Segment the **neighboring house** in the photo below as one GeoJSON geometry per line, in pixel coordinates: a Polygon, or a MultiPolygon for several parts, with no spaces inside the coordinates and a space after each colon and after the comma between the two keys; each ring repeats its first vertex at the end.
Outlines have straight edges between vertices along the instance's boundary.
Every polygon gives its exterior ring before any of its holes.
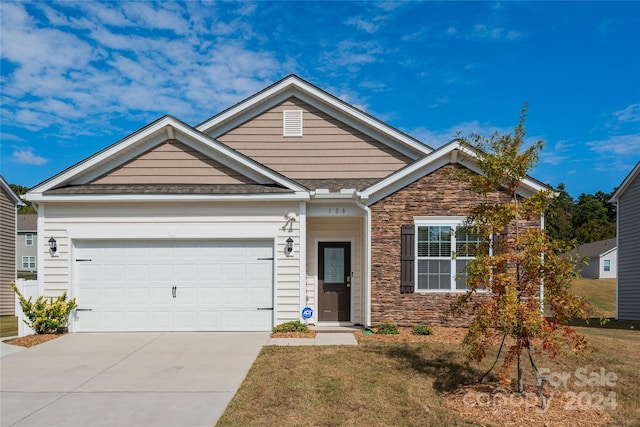
{"type": "Polygon", "coordinates": [[[11,316],[15,315],[15,294],[9,283],[16,280],[16,223],[17,209],[24,204],[19,197],[13,191],[7,182],[0,175],[0,316],[11,316]]]}
{"type": "Polygon", "coordinates": [[[17,221],[17,245],[16,267],[19,278],[32,279],[36,277],[37,259],[37,215],[33,214],[18,214],[17,221]]]}
{"type": "MultiPolygon", "coordinates": [[[[406,324],[438,322],[455,297],[464,291],[464,283],[456,277],[469,259],[453,248],[464,248],[472,237],[455,230],[480,197],[453,176],[458,169],[467,168],[477,172],[474,153],[454,141],[436,150],[295,76],[289,76],[193,128],[167,115],[31,189],[26,197],[39,205],[38,248],[46,248],[49,241],[56,249],[39,253],[38,277],[45,296],[55,296],[67,291],[80,305],[70,326],[72,331],[168,330],[267,330],[282,322],[301,319],[302,308],[312,308],[311,323],[376,325],[385,321],[406,324]]],[[[518,192],[524,198],[546,187],[527,177],[518,192]]]]}
{"type": "Polygon", "coordinates": [[[617,270],[617,253],[616,238],[612,238],[600,241],[584,244],[570,252],[573,256],[577,254],[580,258],[585,258],[585,262],[581,263],[578,268],[582,277],[598,279],[603,278],[615,278],[617,270]]]}
{"type": "Polygon", "coordinates": [[[617,284],[617,311],[616,318],[620,320],[629,320],[640,321],[640,264],[639,260],[640,256],[640,161],[625,179],[613,196],[611,201],[617,204],[617,233],[618,261],[617,284]]]}

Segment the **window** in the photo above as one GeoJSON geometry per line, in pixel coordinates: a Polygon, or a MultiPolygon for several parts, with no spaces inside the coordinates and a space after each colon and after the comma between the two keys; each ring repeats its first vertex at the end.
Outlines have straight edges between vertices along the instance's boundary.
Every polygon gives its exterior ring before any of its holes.
{"type": "Polygon", "coordinates": [[[26,233],[25,236],[25,245],[28,246],[32,246],[33,244],[33,234],[31,233],[26,233]]]}
{"type": "Polygon", "coordinates": [[[610,272],[611,270],[611,260],[609,259],[605,259],[604,262],[604,271],[606,272],[610,272]]]}
{"type": "Polygon", "coordinates": [[[299,137],[303,136],[303,121],[302,110],[283,110],[283,137],[299,137]]]}
{"type": "Polygon", "coordinates": [[[469,260],[473,259],[481,241],[480,237],[471,233],[461,225],[461,221],[442,220],[430,222],[416,222],[416,265],[416,291],[461,291],[467,289],[465,281],[466,267],[469,260]]]}
{"type": "Polygon", "coordinates": [[[35,269],[36,267],[36,257],[34,256],[23,256],[22,259],[22,269],[35,269]]]}

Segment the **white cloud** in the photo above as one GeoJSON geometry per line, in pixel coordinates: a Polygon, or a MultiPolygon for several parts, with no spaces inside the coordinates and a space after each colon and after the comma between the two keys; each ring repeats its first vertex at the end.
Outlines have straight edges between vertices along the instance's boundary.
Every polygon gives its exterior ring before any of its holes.
{"type": "Polygon", "coordinates": [[[12,161],[19,164],[36,165],[41,165],[46,164],[48,160],[42,157],[38,156],[34,154],[32,148],[25,148],[27,149],[18,150],[14,151],[11,158],[12,161]]]}
{"type": "Polygon", "coordinates": [[[614,112],[613,115],[619,122],[627,123],[630,122],[640,122],[640,104],[632,104],[625,108],[625,109],[614,112]]]}
{"type": "Polygon", "coordinates": [[[607,139],[586,142],[586,144],[590,150],[599,154],[604,157],[623,156],[637,156],[636,158],[640,157],[640,134],[631,134],[627,135],[620,135],[612,136],[607,139]]]}
{"type": "Polygon", "coordinates": [[[522,37],[522,33],[514,30],[508,30],[503,28],[497,27],[491,27],[484,24],[475,24],[471,30],[466,33],[466,37],[470,39],[485,39],[498,41],[507,40],[514,40],[518,39],[522,37]]]}

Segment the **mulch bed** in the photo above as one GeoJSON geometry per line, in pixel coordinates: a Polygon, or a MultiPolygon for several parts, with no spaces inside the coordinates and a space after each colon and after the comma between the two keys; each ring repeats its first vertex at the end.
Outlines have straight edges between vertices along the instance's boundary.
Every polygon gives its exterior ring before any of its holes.
{"type": "Polygon", "coordinates": [[[7,344],[26,347],[31,347],[57,338],[65,334],[34,334],[21,337],[6,341],[3,341],[7,344]]]}
{"type": "Polygon", "coordinates": [[[400,334],[370,334],[366,335],[361,331],[356,331],[355,336],[358,342],[374,341],[389,342],[404,342],[409,343],[430,342],[434,342],[450,344],[461,344],[463,339],[466,334],[467,330],[463,328],[443,327],[432,326],[431,328],[433,333],[430,335],[412,335],[412,328],[404,327],[398,327],[400,334]]]}
{"type": "Polygon", "coordinates": [[[461,387],[454,392],[449,394],[445,402],[446,406],[458,413],[464,418],[485,425],[541,427],[556,426],[568,426],[583,427],[602,426],[611,420],[610,415],[602,408],[598,408],[594,405],[582,407],[576,403],[575,394],[571,393],[552,392],[546,391],[547,406],[543,410],[539,396],[535,387],[525,388],[525,393],[521,396],[503,388],[498,383],[487,383],[461,387]]]}

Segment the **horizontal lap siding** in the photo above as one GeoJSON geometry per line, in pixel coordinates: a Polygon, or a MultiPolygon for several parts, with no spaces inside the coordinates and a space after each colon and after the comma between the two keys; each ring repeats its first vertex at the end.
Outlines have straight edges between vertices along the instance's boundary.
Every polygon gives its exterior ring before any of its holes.
{"type": "Polygon", "coordinates": [[[408,164],[412,160],[307,104],[294,98],[290,99],[217,138],[222,142],[263,164],[293,179],[334,178],[381,178],[408,164]],[[282,137],[282,110],[297,109],[303,110],[303,137],[282,137]]]}
{"type": "Polygon", "coordinates": [[[248,183],[252,182],[242,175],[186,145],[172,139],[160,145],[93,181],[92,184],[225,184],[248,183]]]}
{"type": "Polygon", "coordinates": [[[0,315],[14,315],[15,301],[14,296],[14,292],[8,284],[15,279],[16,265],[15,251],[16,225],[16,207],[10,195],[5,192],[4,188],[0,188],[0,315]]]}
{"type": "MultiPolygon", "coordinates": [[[[48,203],[45,210],[46,216],[43,229],[45,246],[38,249],[43,268],[44,295],[48,297],[54,297],[71,290],[71,276],[70,241],[67,230],[71,228],[76,229],[97,227],[116,230],[122,227],[128,229],[132,227],[143,230],[147,227],[201,227],[205,232],[208,227],[222,227],[231,230],[235,228],[240,230],[252,226],[273,227],[275,242],[276,291],[275,296],[278,318],[273,321],[277,324],[286,321],[299,319],[300,289],[300,275],[298,251],[291,257],[285,257],[284,250],[287,238],[292,237],[299,244],[299,224],[294,221],[292,231],[288,228],[284,229],[284,213],[297,211],[298,204],[266,203],[258,207],[243,203],[208,204],[190,203],[137,204],[79,203],[73,205],[48,203]],[[54,237],[58,244],[58,251],[55,257],[50,256],[46,242],[50,237],[54,237]]],[[[242,238],[252,240],[251,235],[242,238]]],[[[185,240],[181,236],[176,239],[185,240]]]]}
{"type": "Polygon", "coordinates": [[[618,289],[618,318],[624,320],[633,320],[640,321],[640,262],[638,262],[640,258],[640,174],[630,184],[619,199],[618,206],[618,289]]]}

